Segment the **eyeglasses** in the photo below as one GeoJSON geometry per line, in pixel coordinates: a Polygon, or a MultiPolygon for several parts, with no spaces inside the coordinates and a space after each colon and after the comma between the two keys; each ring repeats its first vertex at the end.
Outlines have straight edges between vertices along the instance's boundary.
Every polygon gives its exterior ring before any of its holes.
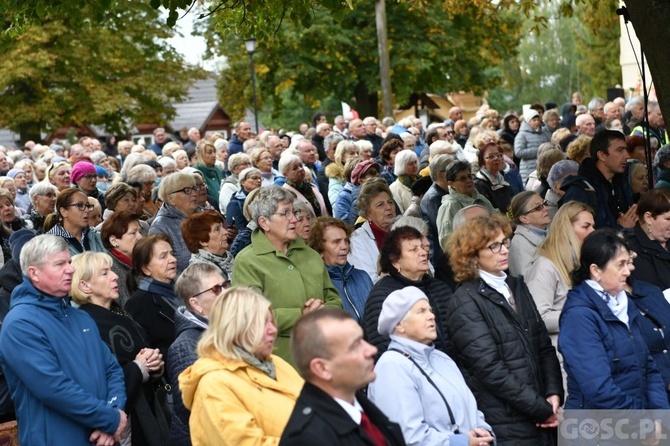
{"type": "Polygon", "coordinates": [[[87,179],[91,180],[93,179],[97,179],[97,174],[87,174],[80,177],[83,179],[87,179]]]}
{"type": "Polygon", "coordinates": [[[215,295],[219,295],[222,291],[228,287],[229,283],[228,281],[225,281],[220,284],[217,284],[205,290],[193,295],[193,297],[196,297],[205,293],[209,291],[212,291],[215,295]]]}
{"type": "Polygon", "coordinates": [[[288,219],[294,217],[299,220],[302,216],[302,212],[303,211],[299,210],[294,211],[289,209],[281,213],[276,213],[272,215],[276,215],[281,216],[288,219]]]}
{"type": "Polygon", "coordinates": [[[246,177],[246,180],[253,180],[258,181],[262,180],[262,177],[258,176],[250,176],[246,177]]]}
{"type": "Polygon", "coordinates": [[[171,194],[182,192],[187,195],[191,194],[193,192],[198,192],[202,189],[203,185],[195,185],[197,186],[190,187],[186,187],[172,192],[171,194]]]}
{"type": "Polygon", "coordinates": [[[500,253],[504,245],[506,249],[510,247],[510,238],[506,238],[501,242],[495,242],[486,247],[491,250],[492,253],[500,253]]]}
{"type": "Polygon", "coordinates": [[[463,182],[469,180],[474,180],[475,176],[470,174],[470,175],[465,176],[457,178],[452,181],[456,182],[463,182]]]}
{"type": "Polygon", "coordinates": [[[540,211],[545,208],[548,207],[548,203],[547,201],[543,201],[543,202],[535,206],[523,214],[524,215],[530,214],[531,213],[540,211]]]}
{"type": "Polygon", "coordinates": [[[65,206],[66,207],[76,207],[79,211],[92,210],[94,207],[94,205],[90,203],[78,202],[76,203],[72,203],[65,206]]]}
{"type": "Polygon", "coordinates": [[[499,154],[494,154],[484,157],[485,160],[490,160],[501,159],[503,158],[503,154],[497,153],[499,154]]]}

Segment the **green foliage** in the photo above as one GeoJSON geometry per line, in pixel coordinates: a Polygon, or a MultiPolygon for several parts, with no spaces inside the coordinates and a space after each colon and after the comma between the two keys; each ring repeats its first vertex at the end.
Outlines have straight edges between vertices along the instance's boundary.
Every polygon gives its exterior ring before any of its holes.
{"type": "MultiPolygon", "coordinates": [[[[255,63],[261,109],[272,110],[271,119],[280,119],[289,108],[322,109],[324,98],[336,103],[342,100],[361,110],[377,110],[377,92],[380,87],[376,32],[373,4],[367,3],[340,17],[329,14],[327,10],[315,8],[311,26],[305,29],[286,22],[273,37],[258,39],[255,63]]],[[[411,93],[416,91],[439,92],[462,90],[481,92],[500,82],[500,72],[494,68],[503,59],[514,52],[518,39],[519,18],[502,10],[482,16],[476,8],[466,9],[449,21],[441,5],[428,5],[423,10],[404,3],[390,3],[386,5],[394,98],[396,104],[405,102],[411,93]]],[[[229,67],[220,74],[220,99],[225,108],[234,118],[242,115],[245,107],[251,107],[249,60],[241,40],[230,30],[224,27],[225,21],[221,16],[212,16],[208,29],[200,31],[207,38],[214,54],[227,56],[229,67]]],[[[295,125],[306,118],[302,118],[290,124],[295,125]]]]}
{"type": "Polygon", "coordinates": [[[582,91],[586,98],[597,96],[605,97],[607,88],[620,83],[619,50],[619,29],[616,15],[612,13],[614,1],[608,0],[599,4],[583,2],[573,4],[546,2],[537,7],[524,23],[524,37],[519,46],[518,57],[510,59],[501,65],[504,81],[502,85],[490,91],[488,97],[489,104],[496,109],[505,110],[530,103],[553,101],[559,105],[570,100],[573,91],[582,91]]]}
{"type": "Polygon", "coordinates": [[[153,122],[164,123],[175,114],[169,103],[185,97],[190,82],[200,74],[198,70],[187,66],[181,57],[162,40],[171,36],[174,32],[159,22],[158,12],[142,1],[124,0],[113,3],[116,9],[106,9],[100,16],[100,22],[87,22],[83,26],[79,18],[89,16],[89,7],[83,7],[76,18],[54,18],[46,13],[41,25],[28,27],[23,34],[12,37],[5,35],[0,41],[0,54],[8,61],[0,72],[0,90],[4,92],[0,107],[0,127],[8,127],[15,131],[25,133],[26,129],[47,131],[63,125],[87,123],[101,125],[113,132],[126,131],[129,125],[139,122],[153,122]]]}

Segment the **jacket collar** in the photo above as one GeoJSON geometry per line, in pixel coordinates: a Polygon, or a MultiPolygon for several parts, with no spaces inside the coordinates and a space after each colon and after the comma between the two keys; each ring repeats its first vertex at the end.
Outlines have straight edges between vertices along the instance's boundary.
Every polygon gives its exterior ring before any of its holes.
{"type": "Polygon", "coordinates": [[[253,250],[256,255],[261,255],[275,252],[279,256],[288,256],[293,249],[305,249],[308,247],[299,236],[293,241],[289,243],[286,255],[280,251],[271,243],[269,239],[260,228],[256,228],[252,233],[251,238],[251,245],[253,250]]]}
{"type": "Polygon", "coordinates": [[[633,229],[634,234],[637,240],[641,247],[654,251],[663,253],[670,256],[670,252],[662,247],[658,242],[650,239],[644,231],[638,222],[633,229]]]}
{"type": "Polygon", "coordinates": [[[313,408],[316,413],[324,413],[328,416],[322,416],[323,420],[333,427],[339,436],[345,435],[359,428],[359,426],[334,399],[334,398],[316,386],[306,381],[301,392],[299,399],[309,407],[313,408]]]}
{"type": "Polygon", "coordinates": [[[170,218],[174,218],[183,219],[187,216],[184,214],[175,207],[168,204],[164,202],[161,207],[158,211],[156,217],[160,216],[170,218]]]}
{"type": "MultiPolygon", "coordinates": [[[[617,318],[607,305],[607,304],[589,285],[583,282],[572,289],[576,293],[572,295],[577,298],[570,300],[570,295],[566,303],[566,307],[580,306],[590,308],[600,314],[602,318],[608,322],[622,323],[620,319],[617,318]]],[[[629,326],[631,326],[638,312],[633,302],[629,302],[627,311],[629,319],[629,326]]]]}
{"type": "Polygon", "coordinates": [[[64,314],[67,309],[70,308],[70,300],[68,296],[62,297],[56,297],[48,294],[36,288],[27,276],[23,276],[23,282],[14,289],[12,295],[10,306],[11,309],[23,304],[34,305],[49,311],[64,314]]]}
{"type": "Polygon", "coordinates": [[[343,267],[335,266],[325,265],[328,272],[330,276],[336,276],[348,277],[351,273],[354,268],[348,261],[343,267]]]}

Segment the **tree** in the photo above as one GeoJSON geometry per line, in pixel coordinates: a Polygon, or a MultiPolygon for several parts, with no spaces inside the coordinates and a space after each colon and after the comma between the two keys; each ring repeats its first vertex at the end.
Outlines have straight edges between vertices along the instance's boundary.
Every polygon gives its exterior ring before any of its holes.
{"type": "MultiPolygon", "coordinates": [[[[22,141],[41,139],[40,133],[63,125],[89,123],[103,126],[110,132],[124,132],[136,122],[164,123],[175,114],[170,102],[185,98],[190,82],[200,75],[200,71],[186,65],[182,57],[162,40],[171,36],[174,32],[159,21],[158,12],[145,2],[124,0],[116,2],[101,15],[101,22],[78,26],[79,21],[66,18],[45,17],[40,26],[29,26],[22,34],[14,36],[4,35],[0,40],[0,53],[6,61],[0,73],[0,89],[3,93],[3,99],[0,103],[0,125],[20,133],[22,141]]],[[[78,17],[87,17],[89,6],[79,11],[78,17]]]]}
{"type": "MultiPolygon", "coordinates": [[[[305,104],[318,109],[322,98],[332,97],[352,103],[361,115],[377,115],[378,105],[379,73],[373,3],[367,3],[339,18],[323,10],[315,10],[311,25],[307,30],[286,22],[272,39],[259,39],[255,60],[261,103],[271,105],[275,118],[283,112],[287,97],[303,100],[305,104]]],[[[504,11],[482,16],[474,8],[448,20],[441,5],[428,5],[423,10],[401,3],[394,3],[387,6],[388,29],[395,103],[404,103],[412,92],[465,90],[481,92],[501,81],[495,66],[506,56],[514,53],[518,39],[518,19],[504,11]]],[[[248,58],[241,41],[229,31],[220,31],[219,17],[213,16],[203,35],[209,38],[211,51],[228,58],[229,67],[220,74],[220,100],[233,116],[242,114],[245,105],[250,104],[248,58]]]]}

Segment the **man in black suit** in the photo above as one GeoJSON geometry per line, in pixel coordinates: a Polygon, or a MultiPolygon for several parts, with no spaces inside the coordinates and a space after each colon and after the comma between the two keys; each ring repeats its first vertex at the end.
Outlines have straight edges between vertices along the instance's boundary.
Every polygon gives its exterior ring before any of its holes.
{"type": "Polygon", "coordinates": [[[303,445],[336,446],[360,445],[377,446],[405,445],[400,427],[391,421],[359,391],[375,378],[373,358],[378,349],[364,341],[362,329],[346,311],[336,309],[325,308],[318,311],[308,313],[297,322],[293,330],[290,347],[298,371],[306,381],[280,441],[280,446],[299,446],[303,445]]]}

